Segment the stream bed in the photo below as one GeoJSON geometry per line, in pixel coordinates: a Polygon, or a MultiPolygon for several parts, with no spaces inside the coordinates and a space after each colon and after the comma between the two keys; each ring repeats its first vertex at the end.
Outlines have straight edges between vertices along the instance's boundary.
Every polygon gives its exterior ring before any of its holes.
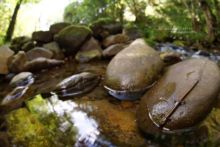
{"type": "MultiPolygon", "coordinates": [[[[145,146],[220,146],[220,106],[216,105],[208,116],[199,127],[195,131],[178,134],[164,134],[160,136],[148,136],[141,133],[138,128],[136,121],[136,112],[140,102],[139,100],[131,101],[121,101],[114,98],[107,93],[103,87],[103,80],[109,60],[98,60],[82,64],[78,64],[73,60],[69,59],[65,65],[35,73],[34,76],[35,81],[15,102],[0,106],[1,119],[0,132],[0,142],[5,146],[51,147],[52,146],[63,147],[74,146],[79,147],[83,146],[94,147],[110,146],[111,147],[145,146]],[[61,98],[52,91],[57,84],[67,77],[82,72],[91,72],[100,75],[102,80],[96,88],[87,94],[65,98],[61,98]]],[[[166,44],[157,44],[156,49],[162,52],[173,51],[179,53],[183,60],[190,57],[196,58],[207,57],[215,62],[219,62],[220,56],[219,52],[211,52],[196,50],[189,50],[183,47],[179,47],[166,43],[166,44]]],[[[7,82],[3,82],[0,87],[0,96],[4,97],[13,90],[7,82]]]]}

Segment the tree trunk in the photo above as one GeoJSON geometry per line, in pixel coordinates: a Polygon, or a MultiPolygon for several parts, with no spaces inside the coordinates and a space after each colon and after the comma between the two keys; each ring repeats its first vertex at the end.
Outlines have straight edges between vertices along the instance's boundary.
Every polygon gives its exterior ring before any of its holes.
{"type": "Polygon", "coordinates": [[[202,9],[205,16],[206,23],[207,27],[208,35],[207,41],[211,43],[216,39],[216,33],[215,31],[217,24],[216,18],[212,12],[211,9],[208,4],[206,0],[200,0],[200,5],[202,9]]]}
{"type": "Polygon", "coordinates": [[[119,10],[119,19],[121,24],[125,23],[124,22],[124,11],[125,7],[122,3],[121,5],[121,8],[119,10]]]}
{"type": "Polygon", "coordinates": [[[216,16],[218,24],[219,27],[220,23],[220,4],[218,0],[214,0],[214,3],[216,12],[216,16]]]}
{"type": "Polygon", "coordinates": [[[188,10],[190,12],[191,20],[192,27],[193,31],[197,32],[201,31],[200,24],[197,19],[196,17],[197,15],[195,10],[198,8],[195,8],[195,4],[193,0],[189,1],[185,0],[183,2],[185,6],[188,10]]]}
{"type": "Polygon", "coordinates": [[[11,20],[9,24],[9,26],[7,30],[7,32],[5,38],[5,42],[7,42],[11,41],[14,31],[16,23],[16,21],[19,9],[20,9],[21,4],[23,0],[19,0],[16,4],[13,14],[11,18],[11,20]]]}

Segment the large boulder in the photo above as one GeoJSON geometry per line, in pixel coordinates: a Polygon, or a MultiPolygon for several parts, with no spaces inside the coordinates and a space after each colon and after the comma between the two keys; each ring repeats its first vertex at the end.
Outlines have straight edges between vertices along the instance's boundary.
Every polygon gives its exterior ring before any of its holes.
{"type": "MultiPolygon", "coordinates": [[[[110,94],[120,99],[134,99],[132,94],[142,93],[147,90],[145,89],[148,87],[153,83],[158,76],[163,66],[163,62],[160,58],[159,53],[149,46],[147,45],[143,39],[137,39],[126,48],[120,52],[112,59],[107,68],[107,70],[105,80],[105,85],[107,89],[108,89],[110,94]],[[124,96],[122,95],[125,94],[124,96]]],[[[136,96],[133,96],[137,99],[140,95],[136,96]]]]}
{"type": "Polygon", "coordinates": [[[98,41],[92,37],[91,38],[91,39],[86,42],[80,49],[77,53],[75,57],[75,59],[79,62],[87,62],[93,59],[101,58],[102,54],[102,50],[100,45],[98,41]]]}
{"type": "Polygon", "coordinates": [[[6,74],[10,71],[8,69],[8,65],[7,63],[9,58],[14,55],[14,51],[13,51],[9,48],[7,46],[4,46],[0,47],[0,74],[6,74]]]}
{"type": "Polygon", "coordinates": [[[63,29],[68,26],[71,25],[70,23],[62,22],[58,23],[56,23],[51,25],[49,30],[53,35],[58,33],[63,29]]]}
{"type": "Polygon", "coordinates": [[[220,73],[219,68],[217,64],[207,59],[190,59],[180,62],[169,67],[163,76],[152,89],[145,94],[141,99],[140,106],[137,112],[138,124],[140,129],[144,132],[148,134],[159,134],[163,132],[169,132],[188,131],[193,128],[200,124],[201,122],[208,114],[212,109],[213,105],[217,99],[218,94],[220,89],[220,73]]]}
{"type": "Polygon", "coordinates": [[[122,34],[118,34],[116,35],[112,35],[108,37],[103,40],[102,44],[105,48],[110,46],[111,45],[112,45],[120,43],[127,43],[129,40],[128,36],[122,34]]]}
{"type": "Polygon", "coordinates": [[[53,41],[53,34],[49,31],[35,31],[37,32],[33,32],[32,35],[32,40],[36,41],[40,43],[47,43],[53,41]]]}
{"type": "Polygon", "coordinates": [[[79,50],[81,45],[90,37],[92,32],[91,31],[90,29],[84,26],[83,26],[72,25],[67,27],[58,33],[54,38],[57,43],[62,47],[66,49],[66,52],[71,53],[75,53],[79,50]]]}
{"type": "Polygon", "coordinates": [[[49,50],[53,52],[53,58],[56,59],[64,59],[65,56],[64,55],[61,49],[58,44],[59,43],[53,42],[49,42],[51,43],[44,44],[43,47],[44,48],[49,50]]]}
{"type": "Polygon", "coordinates": [[[41,47],[36,47],[32,49],[26,53],[28,58],[29,61],[30,59],[30,61],[37,58],[41,57],[48,58],[49,59],[53,57],[53,52],[51,52],[51,51],[41,47]]]}

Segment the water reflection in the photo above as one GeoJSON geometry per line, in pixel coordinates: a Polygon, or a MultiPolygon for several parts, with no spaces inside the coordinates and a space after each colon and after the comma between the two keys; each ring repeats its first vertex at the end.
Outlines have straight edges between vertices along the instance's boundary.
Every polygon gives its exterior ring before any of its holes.
{"type": "MultiPolygon", "coordinates": [[[[77,133],[75,146],[79,146],[82,144],[89,145],[94,145],[97,139],[100,134],[99,127],[98,129],[98,124],[95,120],[91,118],[84,112],[78,109],[77,108],[77,104],[72,101],[59,101],[57,95],[53,94],[53,95],[50,99],[50,101],[53,107],[54,111],[58,116],[59,117],[67,117],[70,123],[77,129],[77,133]]],[[[60,124],[60,129],[64,131],[67,130],[69,129],[65,128],[67,122],[62,122],[64,123],[60,124]]]]}
{"type": "Polygon", "coordinates": [[[61,140],[62,140],[62,145],[73,145],[77,147],[84,146],[98,147],[101,146],[113,146],[113,145],[101,136],[99,125],[96,120],[89,116],[86,112],[82,111],[76,103],[70,100],[66,101],[59,100],[58,96],[52,92],[52,96],[48,99],[44,100],[41,96],[38,96],[34,99],[28,102],[27,101],[27,106],[30,111],[36,115],[37,115],[39,120],[46,126],[52,126],[54,125],[54,121],[50,121],[53,119],[55,120],[59,123],[55,123],[56,126],[55,129],[52,129],[52,133],[54,136],[54,138],[59,138],[52,141],[57,142],[61,140]],[[55,116],[55,119],[52,116],[55,116]],[[60,132],[62,133],[57,133],[60,132]]]}

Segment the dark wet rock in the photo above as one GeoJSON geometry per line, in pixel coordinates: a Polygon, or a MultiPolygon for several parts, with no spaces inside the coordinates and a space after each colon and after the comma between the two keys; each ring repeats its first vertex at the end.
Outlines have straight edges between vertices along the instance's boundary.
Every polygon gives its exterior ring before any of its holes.
{"type": "Polygon", "coordinates": [[[90,29],[84,26],[83,26],[72,25],[67,27],[61,31],[56,35],[55,36],[55,40],[61,47],[65,48],[66,52],[74,54],[79,50],[81,45],[90,37],[92,32],[91,31],[90,29]]]}
{"type": "Polygon", "coordinates": [[[61,23],[56,23],[51,25],[49,30],[51,30],[49,31],[53,34],[57,34],[58,33],[63,29],[72,24],[64,22],[59,22],[61,23]]]}
{"type": "Polygon", "coordinates": [[[61,97],[65,97],[74,96],[83,95],[81,94],[87,93],[94,89],[99,83],[100,82],[100,78],[97,74],[86,72],[82,72],[84,73],[77,74],[69,77],[60,82],[56,87],[57,88],[53,91],[56,93],[61,97]]]}
{"type": "Polygon", "coordinates": [[[53,52],[51,52],[51,51],[41,47],[36,47],[32,49],[26,53],[28,60],[30,61],[40,57],[48,58],[49,59],[53,57],[53,52]]]}
{"type": "Polygon", "coordinates": [[[160,58],[159,53],[154,50],[154,49],[147,45],[143,39],[137,39],[126,48],[119,53],[112,59],[107,68],[107,70],[105,80],[105,87],[109,92],[112,95],[120,99],[135,99],[141,96],[146,89],[153,83],[154,83],[161,70],[163,66],[163,62],[160,58]]]}
{"type": "Polygon", "coordinates": [[[52,67],[59,66],[65,63],[64,62],[63,60],[49,59],[41,57],[39,58],[37,58],[33,60],[26,62],[22,71],[39,71],[43,69],[47,69],[52,67]]]}
{"type": "Polygon", "coordinates": [[[8,66],[10,71],[16,73],[23,71],[25,63],[29,60],[28,59],[26,53],[23,51],[19,51],[18,53],[11,58],[10,58],[8,62],[8,66]]]}
{"type": "Polygon", "coordinates": [[[19,37],[13,38],[11,42],[10,47],[13,51],[15,51],[16,54],[17,52],[22,50],[22,46],[28,42],[32,41],[30,40],[32,39],[26,36],[21,36],[19,37]]]}
{"type": "Polygon", "coordinates": [[[25,43],[24,43],[21,48],[21,50],[25,51],[26,52],[34,48],[35,47],[35,43],[33,41],[29,41],[25,43]]]}
{"type": "Polygon", "coordinates": [[[144,132],[149,134],[153,134],[161,132],[171,132],[186,131],[191,129],[197,126],[209,113],[212,109],[214,103],[217,99],[220,87],[220,72],[218,66],[213,62],[207,59],[190,59],[178,63],[171,66],[153,88],[148,91],[142,98],[140,104],[139,110],[137,112],[138,124],[140,129],[144,132]]]}
{"type": "Polygon", "coordinates": [[[181,56],[181,55],[175,52],[162,52],[160,55],[161,58],[164,62],[165,63],[168,65],[174,64],[179,62],[182,61],[181,56]]]}
{"type": "Polygon", "coordinates": [[[32,36],[32,40],[36,41],[42,43],[40,42],[45,43],[52,42],[53,40],[53,34],[49,31],[35,31],[37,32],[33,32],[32,36]]]}
{"type": "Polygon", "coordinates": [[[10,105],[10,103],[16,103],[16,101],[21,101],[21,99],[22,99],[24,95],[27,91],[29,87],[19,86],[20,87],[15,87],[11,92],[4,97],[1,103],[1,105],[10,105]]]}
{"type": "Polygon", "coordinates": [[[98,59],[101,58],[102,54],[102,50],[100,45],[98,41],[92,37],[91,36],[90,40],[89,40],[86,42],[85,43],[80,49],[77,53],[75,57],[75,59],[79,62],[84,63],[82,62],[87,62],[94,59],[98,59]]]}
{"type": "Polygon", "coordinates": [[[118,34],[116,35],[112,35],[108,37],[103,40],[102,44],[105,48],[110,46],[111,45],[112,45],[120,43],[127,43],[129,40],[128,36],[122,34],[118,34]]]}
{"type": "Polygon", "coordinates": [[[140,31],[139,31],[137,27],[127,27],[126,29],[126,26],[123,30],[123,34],[124,34],[129,37],[129,40],[135,40],[136,39],[144,37],[143,36],[140,31]]]}
{"type": "Polygon", "coordinates": [[[59,46],[56,42],[49,42],[51,43],[44,44],[43,47],[44,48],[49,50],[53,52],[53,57],[51,58],[56,59],[64,59],[65,57],[62,51],[59,46]]]}
{"type": "Polygon", "coordinates": [[[159,51],[164,52],[175,52],[181,55],[181,59],[186,59],[190,57],[194,54],[194,51],[188,49],[184,47],[174,45],[170,43],[160,43],[156,45],[156,49],[159,51]]]}
{"type": "Polygon", "coordinates": [[[10,83],[10,86],[14,87],[19,86],[28,86],[34,83],[34,78],[32,73],[28,72],[22,72],[18,74],[13,77],[10,83]]]}
{"type": "Polygon", "coordinates": [[[196,52],[195,55],[198,55],[208,57],[210,56],[210,53],[208,51],[202,50],[200,50],[196,52]]]}
{"type": "Polygon", "coordinates": [[[8,66],[7,62],[8,63],[9,58],[13,56],[14,55],[14,51],[12,51],[9,47],[5,46],[1,46],[3,47],[0,47],[0,74],[7,74],[9,71],[8,66]]]}
{"type": "Polygon", "coordinates": [[[6,132],[0,132],[0,142],[2,147],[10,147],[8,135],[6,132]]]}
{"type": "Polygon", "coordinates": [[[100,40],[104,39],[105,38],[110,35],[119,34],[117,33],[122,33],[122,25],[120,23],[112,21],[113,20],[100,19],[96,21],[89,27],[92,29],[94,37],[100,40]]]}
{"type": "Polygon", "coordinates": [[[115,44],[108,47],[109,48],[104,49],[102,54],[103,54],[104,57],[113,57],[114,56],[122,50],[128,46],[129,45],[123,44],[115,44]]]}
{"type": "Polygon", "coordinates": [[[5,77],[5,75],[1,74],[0,75],[0,83],[2,83],[4,81],[5,77]]]}

